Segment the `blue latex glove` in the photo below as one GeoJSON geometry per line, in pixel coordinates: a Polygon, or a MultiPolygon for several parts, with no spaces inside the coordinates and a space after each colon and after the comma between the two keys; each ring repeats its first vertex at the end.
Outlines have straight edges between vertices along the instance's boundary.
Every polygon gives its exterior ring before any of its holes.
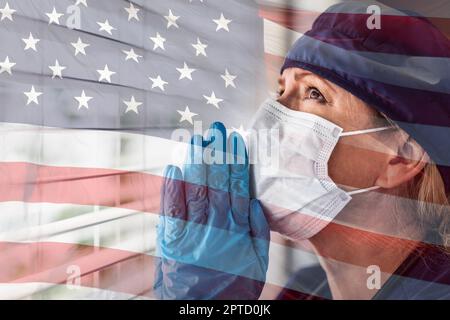
{"type": "Polygon", "coordinates": [[[202,136],[193,136],[188,162],[184,167],[184,176],[178,167],[170,166],[166,169],[161,202],[161,213],[157,233],[157,250],[158,260],[154,287],[156,298],[163,299],[257,299],[260,295],[264,285],[268,266],[269,228],[258,200],[249,200],[249,182],[248,159],[243,138],[236,133],[232,133],[227,141],[225,127],[220,123],[214,123],[209,131],[208,141],[204,142],[202,136]],[[227,164],[225,153],[226,148],[235,164],[227,164]],[[207,165],[202,160],[203,151],[209,155],[207,165]]]}

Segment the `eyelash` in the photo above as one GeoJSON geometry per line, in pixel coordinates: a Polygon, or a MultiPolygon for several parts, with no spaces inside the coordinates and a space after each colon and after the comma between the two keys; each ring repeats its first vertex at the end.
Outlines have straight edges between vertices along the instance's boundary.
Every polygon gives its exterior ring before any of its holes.
{"type": "Polygon", "coordinates": [[[308,87],[306,91],[307,99],[316,100],[321,104],[327,104],[328,102],[320,91],[315,87],[308,87]],[[310,98],[310,95],[312,91],[316,91],[318,93],[320,97],[316,99],[312,98],[310,98]]]}
{"type": "MultiPolygon", "coordinates": [[[[311,86],[307,88],[306,93],[308,97],[307,99],[317,100],[319,104],[328,104],[328,102],[320,91],[315,87],[311,87],[311,86]],[[309,95],[313,90],[317,92],[320,96],[318,99],[309,98],[309,95]]],[[[285,90],[279,89],[276,93],[276,94],[278,98],[281,97],[284,91],[285,90]]]]}

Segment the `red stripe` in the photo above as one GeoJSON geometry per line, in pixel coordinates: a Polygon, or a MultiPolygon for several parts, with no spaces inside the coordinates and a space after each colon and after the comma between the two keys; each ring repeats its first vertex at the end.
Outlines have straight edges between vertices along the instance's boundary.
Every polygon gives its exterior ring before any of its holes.
{"type": "Polygon", "coordinates": [[[431,18],[427,19],[437,28],[431,28],[413,16],[405,16],[383,15],[381,19],[382,31],[369,30],[366,25],[369,14],[329,13],[320,13],[302,10],[267,7],[262,7],[260,11],[260,16],[297,32],[305,33],[310,30],[313,24],[317,23],[316,19],[320,16],[320,24],[337,31],[336,34],[324,36],[317,34],[310,34],[313,38],[351,50],[368,51],[367,46],[373,52],[436,57],[450,57],[450,48],[447,40],[450,36],[450,18],[431,18]],[[361,27],[349,31],[344,27],[353,19],[352,25],[361,27]],[[435,38],[435,41],[427,41],[428,45],[424,46],[421,41],[416,39],[435,38]],[[383,45],[386,43],[397,43],[396,47],[383,45]],[[340,39],[345,32],[350,34],[340,39]],[[397,50],[404,47],[408,51],[397,50]],[[361,42],[361,37],[367,39],[361,42]],[[356,41],[351,41],[354,36],[356,41]]]}
{"type": "Polygon", "coordinates": [[[48,166],[19,162],[2,162],[0,166],[0,174],[2,178],[0,185],[0,201],[15,201],[61,203],[69,203],[83,205],[93,205],[117,207],[135,210],[142,212],[159,212],[159,196],[163,179],[159,176],[148,174],[110,169],[63,167],[48,166]]]}
{"type": "MultiPolygon", "coordinates": [[[[152,290],[155,272],[156,258],[152,256],[108,248],[96,248],[91,246],[51,242],[33,243],[22,243],[0,242],[0,247],[2,266],[0,270],[0,283],[7,284],[34,283],[33,282],[64,285],[74,283],[73,276],[69,271],[71,266],[77,266],[80,271],[79,284],[84,287],[102,289],[117,292],[154,298],[152,290]],[[95,281],[94,272],[98,272],[98,281],[95,281]]],[[[322,299],[304,292],[267,283],[261,298],[275,298],[279,293],[283,292],[279,299],[322,299]]],[[[417,279],[427,281],[426,275],[417,275],[417,279]]],[[[427,271],[428,264],[424,263],[423,271],[427,271]]],[[[443,280],[442,283],[450,284],[443,280]]]]}
{"type": "Polygon", "coordinates": [[[75,265],[81,269],[80,282],[81,286],[115,291],[135,295],[152,296],[148,294],[153,284],[154,266],[154,257],[120,250],[105,248],[100,249],[89,246],[61,243],[22,243],[0,242],[0,250],[2,258],[2,267],[0,271],[0,283],[19,283],[40,282],[52,284],[66,284],[71,274],[68,271],[69,266],[75,265]],[[99,284],[95,285],[93,273],[101,270],[99,284]],[[117,277],[123,272],[124,278],[117,277]]]}
{"type": "MultiPolygon", "coordinates": [[[[122,207],[142,212],[159,212],[160,188],[163,178],[149,174],[108,169],[57,167],[44,166],[30,163],[0,163],[0,174],[3,178],[0,184],[0,201],[13,201],[65,203],[122,207]]],[[[333,234],[346,235],[347,240],[355,239],[354,248],[364,248],[364,246],[377,247],[381,250],[388,248],[395,254],[399,250],[407,250],[416,247],[420,242],[398,238],[345,226],[337,222],[329,224],[327,228],[333,228],[333,234]]],[[[354,257],[343,255],[338,251],[323,253],[323,258],[329,258],[365,268],[366,266],[354,257]]],[[[286,242],[278,237],[273,237],[271,241],[284,245],[288,245],[307,252],[312,252],[311,248],[303,243],[296,243],[286,242]]],[[[292,220],[301,220],[303,215],[299,213],[288,215],[285,225],[293,225],[292,220]]],[[[386,270],[380,262],[380,270],[392,274],[393,270],[386,270]]]]}
{"type": "MultiPolygon", "coordinates": [[[[14,284],[35,282],[64,285],[68,283],[73,284],[69,267],[75,265],[81,270],[80,279],[80,285],[84,287],[102,289],[117,292],[154,298],[152,290],[155,272],[156,258],[152,256],[108,248],[96,248],[91,246],[49,242],[35,243],[22,243],[0,242],[0,247],[2,266],[0,270],[0,283],[7,283],[14,284]],[[98,284],[94,279],[94,272],[98,272],[98,284]]],[[[261,298],[274,298],[285,288],[272,284],[266,284],[261,298]]],[[[305,293],[300,294],[304,296],[309,296],[305,293]]]]}

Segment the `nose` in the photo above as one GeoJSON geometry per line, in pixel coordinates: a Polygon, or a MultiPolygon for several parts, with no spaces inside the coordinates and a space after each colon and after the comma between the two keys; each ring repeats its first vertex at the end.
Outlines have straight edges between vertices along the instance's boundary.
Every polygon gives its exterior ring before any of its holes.
{"type": "Polygon", "coordinates": [[[300,94],[300,84],[298,70],[291,68],[284,70],[282,75],[278,78],[279,92],[279,96],[277,101],[285,106],[290,109],[296,111],[301,111],[300,94]]]}
{"type": "Polygon", "coordinates": [[[299,104],[298,93],[297,95],[298,90],[286,89],[280,91],[279,99],[278,97],[277,101],[288,108],[295,111],[302,111],[300,103],[299,104]]]}

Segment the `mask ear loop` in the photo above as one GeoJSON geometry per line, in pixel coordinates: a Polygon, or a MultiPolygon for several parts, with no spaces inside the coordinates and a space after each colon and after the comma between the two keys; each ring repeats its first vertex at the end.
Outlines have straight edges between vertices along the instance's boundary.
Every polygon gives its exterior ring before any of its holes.
{"type": "Polygon", "coordinates": [[[379,189],[380,188],[382,188],[379,186],[374,186],[372,187],[361,189],[356,190],[347,192],[346,193],[351,196],[357,194],[364,193],[379,189]]]}
{"type": "Polygon", "coordinates": [[[383,131],[391,129],[396,129],[395,127],[391,126],[387,126],[383,127],[369,129],[357,130],[353,131],[343,132],[340,134],[341,137],[350,136],[356,135],[365,134],[383,131]]]}
{"type": "MultiPolygon", "coordinates": [[[[344,132],[340,134],[341,137],[365,134],[383,131],[393,129],[397,129],[393,126],[386,126],[384,127],[374,128],[370,129],[356,130],[354,131],[344,132]]],[[[379,186],[374,186],[368,188],[360,189],[347,192],[346,193],[351,196],[357,194],[365,193],[368,192],[382,188],[379,186]]]]}

